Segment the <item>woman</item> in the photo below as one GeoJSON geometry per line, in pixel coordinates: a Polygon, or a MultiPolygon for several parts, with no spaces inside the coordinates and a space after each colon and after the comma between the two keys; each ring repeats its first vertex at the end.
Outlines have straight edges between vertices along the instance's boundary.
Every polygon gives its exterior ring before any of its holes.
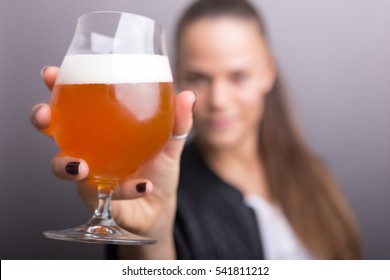
{"type": "MultiPolygon", "coordinates": [[[[188,91],[180,93],[177,97],[177,107],[176,120],[172,139],[158,158],[141,173],[115,190],[116,201],[112,204],[114,218],[121,226],[145,236],[153,236],[159,240],[156,246],[128,246],[116,248],[114,257],[168,259],[180,258],[197,259],[304,259],[308,258],[331,259],[352,259],[360,257],[360,249],[356,229],[346,206],[329,174],[303,142],[292,122],[287,109],[279,77],[265,38],[264,26],[255,10],[246,0],[201,0],[194,3],[185,13],[179,23],[177,34],[176,80],[179,87],[193,90],[197,92],[196,104],[193,109],[194,137],[182,151],[184,144],[183,137],[176,137],[188,133],[192,122],[191,108],[194,102],[194,95],[188,91]]],[[[95,202],[94,188],[89,187],[83,179],[88,175],[88,164],[81,159],[73,159],[66,157],[54,157],[52,170],[61,178],[77,180],[81,197],[92,207],[95,202]]],[[[32,121],[41,131],[50,124],[50,107],[40,104],[32,113],[32,121]]],[[[46,67],[43,76],[50,88],[59,69],[46,67]]]]}

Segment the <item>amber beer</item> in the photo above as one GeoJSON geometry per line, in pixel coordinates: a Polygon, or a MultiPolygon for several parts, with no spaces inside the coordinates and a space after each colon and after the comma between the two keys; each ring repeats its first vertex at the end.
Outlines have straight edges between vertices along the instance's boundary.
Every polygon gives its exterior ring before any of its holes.
{"type": "Polygon", "coordinates": [[[54,88],[51,105],[53,116],[52,133],[63,154],[85,159],[90,167],[90,178],[104,178],[121,179],[137,171],[154,157],[166,144],[171,134],[173,124],[174,104],[174,92],[168,58],[160,55],[116,55],[110,54],[100,55],[73,55],[65,57],[58,79],[54,88]]]}

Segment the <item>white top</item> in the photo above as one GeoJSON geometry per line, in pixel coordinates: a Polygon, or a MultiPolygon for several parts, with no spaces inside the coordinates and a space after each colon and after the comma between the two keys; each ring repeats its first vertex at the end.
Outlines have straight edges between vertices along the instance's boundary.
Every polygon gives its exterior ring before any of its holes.
{"type": "Polygon", "coordinates": [[[273,260],[292,259],[313,259],[313,258],[297,237],[294,232],[280,208],[276,205],[272,204],[261,197],[256,195],[249,195],[245,197],[245,203],[254,210],[256,216],[264,252],[265,259],[273,260]]]}

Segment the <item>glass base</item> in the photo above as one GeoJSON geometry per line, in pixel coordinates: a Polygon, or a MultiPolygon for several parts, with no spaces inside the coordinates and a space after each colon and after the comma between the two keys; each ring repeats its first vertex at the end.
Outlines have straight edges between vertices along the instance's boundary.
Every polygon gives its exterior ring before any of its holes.
{"type": "Polygon", "coordinates": [[[43,232],[43,235],[47,238],[66,241],[70,241],[87,243],[104,244],[131,245],[140,245],[153,244],[157,242],[156,240],[146,238],[129,232],[122,229],[116,225],[107,226],[97,225],[91,225],[89,226],[83,225],[77,227],[61,230],[52,230],[43,232]]]}

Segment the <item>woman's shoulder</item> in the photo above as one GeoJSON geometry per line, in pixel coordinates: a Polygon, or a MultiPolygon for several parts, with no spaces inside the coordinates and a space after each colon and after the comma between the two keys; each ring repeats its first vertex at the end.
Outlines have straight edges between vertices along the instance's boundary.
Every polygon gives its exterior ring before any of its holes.
{"type": "Polygon", "coordinates": [[[190,191],[202,192],[202,190],[210,191],[209,186],[213,186],[215,188],[223,184],[222,180],[209,168],[202,155],[199,149],[194,142],[190,141],[185,146],[181,158],[180,166],[180,170],[179,185],[181,190],[186,190],[190,191]],[[196,189],[194,190],[195,185],[196,189]]]}

